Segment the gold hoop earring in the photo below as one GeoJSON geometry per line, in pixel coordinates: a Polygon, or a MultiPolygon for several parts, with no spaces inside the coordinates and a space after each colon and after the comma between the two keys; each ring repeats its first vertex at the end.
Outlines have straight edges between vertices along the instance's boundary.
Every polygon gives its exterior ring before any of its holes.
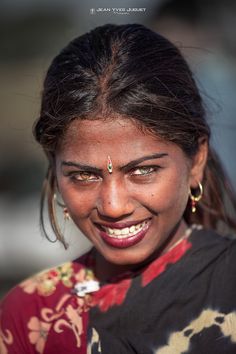
{"type": "Polygon", "coordinates": [[[192,213],[195,213],[196,212],[196,208],[197,202],[199,202],[201,199],[203,195],[203,187],[201,183],[202,182],[198,182],[198,186],[199,194],[197,195],[193,195],[191,190],[190,188],[189,194],[191,201],[191,209],[192,213]]]}
{"type": "Polygon", "coordinates": [[[63,212],[64,218],[65,221],[69,221],[71,218],[68,210],[65,206],[65,208],[63,208],[63,212]]]}
{"type": "Polygon", "coordinates": [[[67,221],[71,219],[69,212],[67,208],[67,207],[64,206],[66,205],[58,201],[56,193],[54,193],[53,197],[55,202],[59,207],[63,208],[63,216],[65,221],[67,221]]]}

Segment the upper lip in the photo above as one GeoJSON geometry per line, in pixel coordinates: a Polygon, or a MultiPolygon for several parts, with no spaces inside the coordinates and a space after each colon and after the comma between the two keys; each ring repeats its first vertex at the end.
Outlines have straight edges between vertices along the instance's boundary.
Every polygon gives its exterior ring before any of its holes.
{"type": "Polygon", "coordinates": [[[142,223],[142,222],[150,220],[150,218],[145,218],[147,219],[144,219],[137,221],[118,222],[116,223],[107,223],[95,222],[95,224],[101,227],[103,227],[115,229],[121,229],[142,223]]]}

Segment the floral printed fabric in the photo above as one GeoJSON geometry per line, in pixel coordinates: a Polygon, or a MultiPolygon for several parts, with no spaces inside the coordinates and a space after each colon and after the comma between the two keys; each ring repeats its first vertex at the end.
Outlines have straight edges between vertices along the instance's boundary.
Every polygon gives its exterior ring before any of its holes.
{"type": "MultiPolygon", "coordinates": [[[[37,274],[30,278],[25,280],[9,293],[2,305],[3,311],[1,318],[1,322],[3,326],[0,333],[1,354],[26,353],[50,354],[71,353],[89,353],[91,346],[87,344],[88,313],[91,308],[97,308],[101,313],[105,313],[110,309],[114,307],[116,308],[122,305],[132,284],[132,274],[112,283],[104,284],[95,294],[89,294],[84,297],[78,297],[74,291],[75,284],[94,279],[92,267],[93,260],[90,253],[81,257],[80,261],[70,262],[37,274]]],[[[150,277],[148,277],[148,268],[143,274],[145,281],[148,283],[156,276],[164,270],[168,262],[173,263],[179,259],[191,245],[185,240],[183,244],[173,250],[169,255],[164,257],[159,266],[154,262],[152,267],[149,266],[150,270],[150,277]]]]}
{"type": "Polygon", "coordinates": [[[83,265],[76,262],[70,262],[38,274],[33,277],[26,280],[10,292],[3,302],[2,307],[0,338],[0,353],[5,354],[18,353],[16,354],[37,353],[41,354],[44,353],[66,353],[68,345],[67,340],[71,343],[72,349],[69,353],[83,353],[86,349],[86,337],[87,315],[90,305],[90,297],[80,298],[73,293],[74,284],[91,278],[92,272],[86,269],[83,265]]]}
{"type": "Polygon", "coordinates": [[[76,261],[67,263],[40,273],[22,282],[7,295],[0,307],[0,354],[129,354],[193,354],[206,353],[211,354],[236,353],[236,306],[235,302],[236,284],[236,243],[232,240],[204,230],[195,230],[189,239],[184,239],[168,252],[152,262],[146,268],[133,273],[128,273],[103,285],[96,292],[80,297],[74,291],[76,284],[95,279],[93,272],[93,262],[91,252],[76,261]]]}

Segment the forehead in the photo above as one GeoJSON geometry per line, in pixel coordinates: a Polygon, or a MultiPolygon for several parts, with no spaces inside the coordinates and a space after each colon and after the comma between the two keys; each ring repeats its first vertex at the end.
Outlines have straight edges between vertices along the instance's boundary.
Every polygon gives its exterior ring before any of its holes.
{"type": "Polygon", "coordinates": [[[88,159],[95,163],[99,158],[104,158],[108,155],[118,159],[127,160],[134,159],[146,154],[160,152],[173,152],[181,150],[177,145],[166,141],[142,129],[133,121],[129,119],[120,118],[103,120],[102,119],[88,120],[74,120],[69,127],[66,132],[58,152],[61,155],[65,158],[79,158],[83,160],[88,159]]]}
{"type": "Polygon", "coordinates": [[[141,133],[141,129],[138,129],[136,124],[131,120],[119,118],[115,118],[113,119],[90,119],[81,120],[77,119],[72,122],[67,131],[64,137],[64,143],[68,145],[68,143],[77,139],[80,138],[81,141],[86,142],[92,139],[96,143],[101,144],[104,140],[104,139],[113,141],[114,134],[119,137],[119,135],[124,136],[124,134],[128,135],[134,133],[141,133]]]}

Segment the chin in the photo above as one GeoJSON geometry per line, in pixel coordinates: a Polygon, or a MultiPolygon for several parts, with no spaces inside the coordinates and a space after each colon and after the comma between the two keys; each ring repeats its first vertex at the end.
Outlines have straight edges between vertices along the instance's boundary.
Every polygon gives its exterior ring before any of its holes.
{"type": "Polygon", "coordinates": [[[126,250],[119,251],[115,250],[114,249],[114,252],[105,253],[107,252],[102,253],[103,257],[110,263],[120,266],[133,265],[137,265],[142,263],[146,263],[144,262],[152,256],[148,253],[144,253],[138,254],[138,252],[134,250],[129,249],[131,250],[126,249],[126,250]]]}

